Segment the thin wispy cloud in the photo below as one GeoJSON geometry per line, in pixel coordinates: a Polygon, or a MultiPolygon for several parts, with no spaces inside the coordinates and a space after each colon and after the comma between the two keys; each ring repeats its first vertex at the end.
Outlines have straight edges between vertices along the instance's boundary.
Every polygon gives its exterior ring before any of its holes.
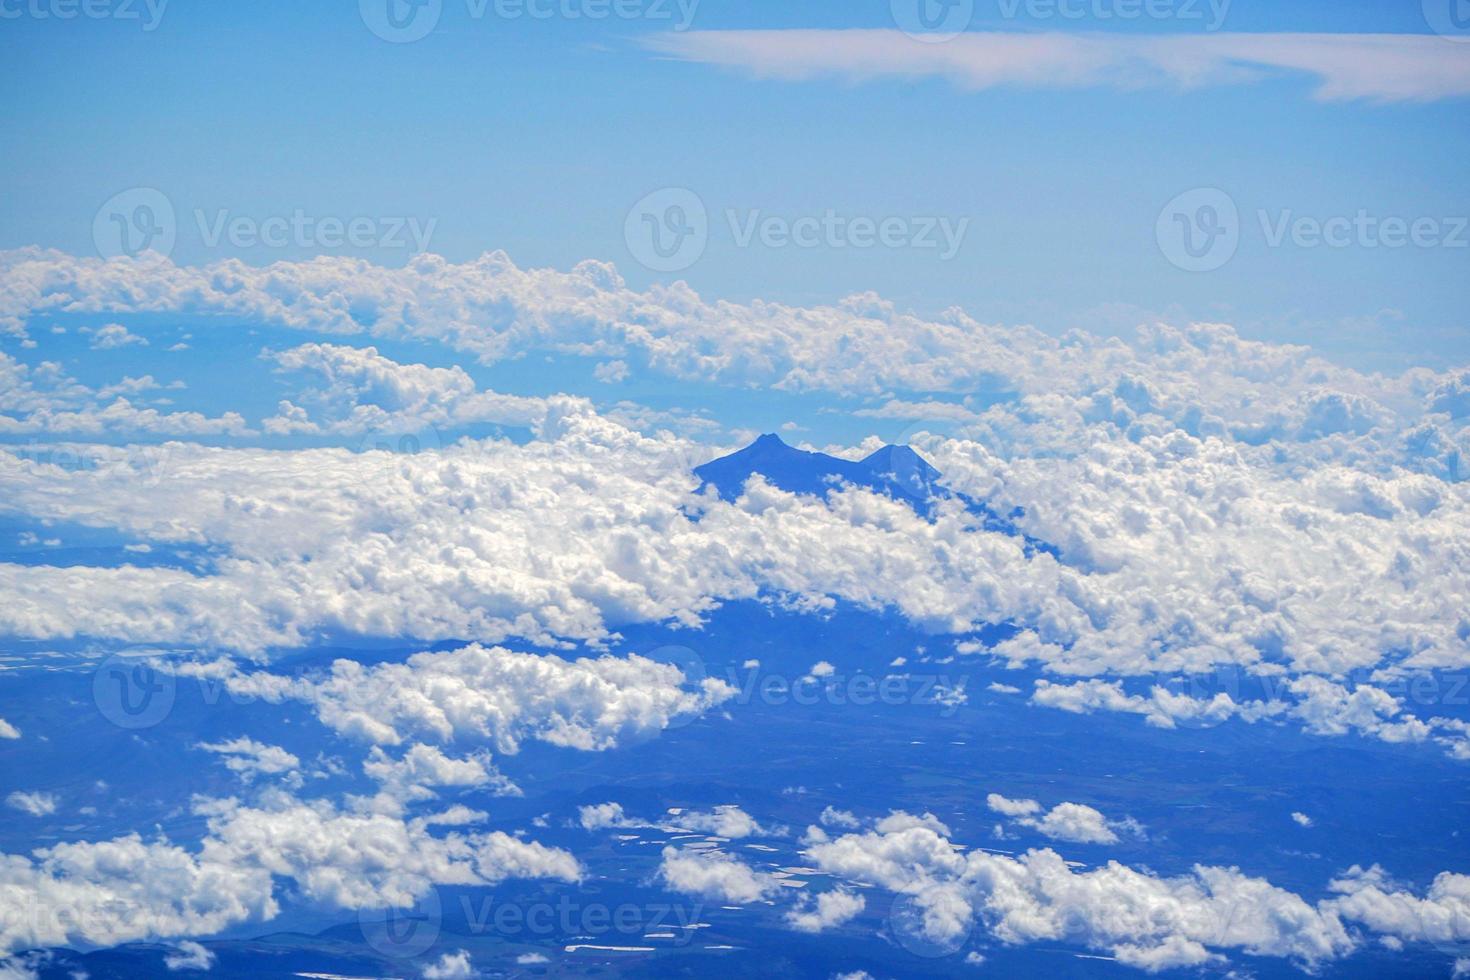
{"type": "Polygon", "coordinates": [[[1470,96],[1470,47],[1432,35],[1261,33],[1150,36],[1059,32],[1039,33],[969,32],[942,43],[927,43],[897,30],[798,30],[699,31],[656,35],[645,42],[652,50],[675,59],[748,71],[760,77],[791,79],[838,77],[855,80],[942,77],[967,91],[1006,86],[1057,89],[1108,87],[1124,91],[1165,87],[1187,90],[1211,86],[1253,83],[1274,76],[1301,74],[1317,79],[1314,97],[1323,100],[1365,100],[1377,102],[1420,102],[1470,96]]]}

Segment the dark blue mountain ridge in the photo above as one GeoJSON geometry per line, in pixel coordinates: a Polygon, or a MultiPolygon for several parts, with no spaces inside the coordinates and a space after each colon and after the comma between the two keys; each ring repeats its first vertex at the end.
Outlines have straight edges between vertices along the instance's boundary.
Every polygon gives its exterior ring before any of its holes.
{"type": "Polygon", "coordinates": [[[940,500],[957,499],[980,520],[984,529],[1026,539],[1027,551],[1040,550],[1056,555],[1055,547],[1023,534],[1014,522],[1025,515],[1019,507],[1003,517],[985,503],[945,487],[940,472],[909,446],[886,445],[863,459],[856,461],[790,447],[777,434],[764,434],[744,449],[697,467],[693,473],[701,479],[700,492],[712,487],[721,499],[730,502],[737,500],[749,478],[757,473],[773,485],[787,492],[826,498],[832,490],[847,485],[868,489],[909,504],[917,513],[932,520],[940,500]]]}

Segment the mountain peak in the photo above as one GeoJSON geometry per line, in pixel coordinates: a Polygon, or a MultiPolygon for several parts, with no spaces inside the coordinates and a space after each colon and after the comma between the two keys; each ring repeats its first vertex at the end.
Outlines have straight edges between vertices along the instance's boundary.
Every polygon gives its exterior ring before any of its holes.
{"type": "Polygon", "coordinates": [[[937,484],[939,473],[907,446],[885,446],[862,460],[852,460],[790,447],[775,433],[766,433],[738,452],[705,464],[694,471],[707,486],[713,486],[725,500],[737,499],[750,476],[757,473],[774,485],[789,492],[824,496],[837,485],[846,484],[864,487],[895,497],[926,502],[929,497],[946,495],[937,484]]]}

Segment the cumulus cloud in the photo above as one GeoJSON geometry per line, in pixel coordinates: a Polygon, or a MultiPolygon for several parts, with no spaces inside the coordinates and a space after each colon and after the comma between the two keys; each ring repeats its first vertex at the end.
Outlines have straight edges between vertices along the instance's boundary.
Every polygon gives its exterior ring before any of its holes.
{"type": "Polygon", "coordinates": [[[730,839],[738,839],[756,835],[770,835],[780,832],[774,828],[764,827],[737,805],[719,805],[708,811],[683,809],[656,820],[638,819],[627,814],[621,804],[610,802],[579,807],[579,823],[584,829],[593,830],[616,828],[645,828],[654,827],[673,832],[700,832],[730,839]]]}
{"type": "MultiPolygon", "coordinates": [[[[1303,348],[1246,341],[1223,325],[1147,326],[1130,342],[1078,333],[1063,338],[978,323],[959,311],[921,320],[869,295],[825,307],[707,303],[682,285],[635,293],[607,266],[586,262],[570,272],[519,269],[501,254],[459,265],[424,256],[397,270],[344,260],[183,268],[157,257],[101,262],[32,249],[0,255],[8,285],[0,309],[15,325],[45,311],[210,310],[302,330],[440,342],[491,363],[539,349],[626,360],[677,377],[888,398],[895,391],[991,393],[915,440],[953,485],[1009,514],[1047,551],[981,526],[955,506],[923,521],[900,504],[851,490],[822,501],[785,494],[756,479],[736,503],[693,500],[689,470],[714,452],[672,436],[643,437],[579,404],[500,404],[541,429],[530,446],[489,439],[415,456],[170,447],[163,467],[102,446],[88,450],[99,465],[78,471],[0,452],[0,489],[8,512],[119,529],[157,544],[206,544],[223,557],[209,571],[0,565],[0,633],[43,639],[79,637],[216,646],[262,655],[333,634],[595,645],[634,621],[695,626],[718,603],[762,597],[817,611],[838,602],[897,611],[925,631],[962,634],[1000,622],[1022,630],[996,649],[1009,664],[1043,671],[1033,702],[1076,711],[1129,711],[1162,728],[1289,719],[1322,736],[1358,735],[1470,754],[1465,732],[1382,691],[1411,673],[1468,665],[1457,598],[1470,584],[1460,549],[1470,504],[1453,474],[1464,423],[1461,374],[1364,375],[1326,363],[1303,348]],[[1233,678],[1227,689],[1191,697],[1154,678],[1233,678]],[[64,599],[83,592],[95,600],[82,609],[64,599]],[[1343,679],[1383,671],[1368,684],[1343,679]]],[[[328,428],[375,409],[401,420],[487,418],[464,371],[394,363],[373,349],[314,342],[279,354],[281,368],[317,380],[288,417],[328,428]]]]}
{"type": "Polygon", "coordinates": [[[477,975],[473,967],[469,953],[464,949],[444,954],[436,961],[425,967],[422,972],[423,980],[470,980],[477,975]]]}
{"type": "Polygon", "coordinates": [[[1443,872],[1436,876],[1422,897],[1394,882],[1378,865],[1365,869],[1355,866],[1331,884],[1331,889],[1341,896],[1332,902],[1343,916],[1362,923],[1376,932],[1410,941],[1424,941],[1445,944],[1460,944],[1470,941],[1470,875],[1443,872]]]}
{"type": "Polygon", "coordinates": [[[148,346],[148,341],[144,338],[132,333],[124,326],[118,323],[110,323],[90,331],[91,337],[90,347],[95,350],[111,350],[133,345],[148,346]]]}
{"type": "Polygon", "coordinates": [[[779,892],[780,887],[776,879],[767,874],[755,871],[737,858],[716,850],[695,850],[670,846],[663,849],[658,872],[660,879],[672,890],[705,898],[730,903],[753,903],[779,892]]]}
{"type": "Polygon", "coordinates": [[[1010,799],[995,793],[990,793],[986,799],[987,807],[994,812],[1013,817],[1022,817],[1031,816],[1040,812],[1042,808],[1039,802],[1029,799],[1010,799]]]}
{"type": "Polygon", "coordinates": [[[1060,803],[1044,813],[1041,803],[1028,799],[1011,799],[992,793],[987,796],[987,806],[993,811],[1011,818],[1014,824],[1032,829],[1052,839],[1081,843],[1110,844],[1118,842],[1117,828],[1141,835],[1142,827],[1130,818],[1122,821],[1109,821],[1100,811],[1086,805],[1068,802],[1060,803]]]}
{"type": "Polygon", "coordinates": [[[54,794],[37,791],[13,791],[6,798],[6,804],[11,808],[34,817],[41,817],[50,815],[55,813],[57,809],[57,801],[54,794]]]}
{"type": "Polygon", "coordinates": [[[169,971],[209,971],[217,960],[215,954],[197,942],[187,940],[179,943],[176,949],[165,955],[164,964],[169,971]]]}
{"type": "Polygon", "coordinates": [[[199,743],[195,748],[221,755],[226,767],[239,774],[245,782],[249,782],[259,775],[279,775],[294,772],[300,768],[300,760],[293,754],[277,746],[268,745],[246,737],[216,743],[199,743]]]}
{"type": "Polygon", "coordinates": [[[135,404],[129,398],[159,387],[152,377],[126,378],[121,382],[95,390],[73,379],[55,361],[28,365],[0,351],[0,435],[48,435],[86,437],[126,435],[169,436],[242,436],[251,432],[242,415],[232,411],[213,418],[194,411],[166,412],[135,404]]]}
{"type": "Polygon", "coordinates": [[[622,738],[657,733],[677,717],[697,714],[735,694],[726,682],[705,678],[692,691],[684,689],[685,675],[676,667],[639,656],[583,658],[573,661],[475,644],[455,651],[417,653],[404,662],[368,666],[348,660],[336,660],[324,676],[293,678],[262,672],[240,672],[230,665],[195,667],[195,672],[216,673],[229,690],[275,700],[295,699],[310,703],[323,723],[339,733],[378,745],[399,745],[412,736],[441,742],[466,741],[486,743],[502,754],[515,754],[524,739],[537,739],[555,745],[593,751],[611,748],[622,738]]]}
{"type": "Polygon", "coordinates": [[[415,743],[397,759],[393,759],[379,746],[373,746],[363,764],[364,772],[381,785],[379,794],[366,804],[374,809],[391,814],[400,814],[406,805],[435,800],[438,796],[433,788],[487,789],[500,795],[519,796],[520,790],[509,779],[495,769],[488,752],[482,752],[458,759],[447,756],[436,746],[415,743]]]}
{"type": "Polygon", "coordinates": [[[21,736],[20,730],[2,718],[0,718],[0,739],[19,739],[21,736]]]}
{"type": "Polygon", "coordinates": [[[1231,869],[1197,867],[1192,875],[1161,879],[1112,862],[1094,871],[1076,871],[1052,850],[1032,850],[1017,858],[977,851],[957,852],[947,838],[926,827],[911,827],[897,832],[848,835],[808,849],[817,867],[850,879],[873,881],[893,891],[914,896],[927,911],[922,926],[934,941],[947,941],[965,933],[974,919],[982,919],[997,940],[1014,944],[1062,940],[1109,952],[1124,962],[1149,969],[1200,965],[1219,958],[1214,949],[1238,948],[1256,955],[1286,956],[1311,964],[1346,954],[1355,944],[1334,912],[1314,908],[1296,896],[1231,869]]]}
{"type": "Polygon", "coordinates": [[[785,920],[790,927],[801,932],[818,933],[844,924],[863,912],[867,904],[863,895],[841,888],[820,893],[814,899],[807,897],[798,900],[798,904],[786,913],[785,920]]]}
{"type": "Polygon", "coordinates": [[[579,806],[579,821],[582,828],[591,831],[613,828],[648,826],[628,818],[621,804],[614,802],[600,804],[579,806]]]}
{"type": "Polygon", "coordinates": [[[407,433],[438,427],[451,427],[483,422],[539,428],[550,415],[587,409],[584,400],[563,396],[548,399],[520,397],[479,390],[462,367],[436,368],[421,364],[401,364],[381,355],[374,347],[360,348],[324,343],[312,343],[268,354],[282,372],[310,375],[321,379],[321,386],[308,388],[296,396],[316,413],[315,419],[301,406],[284,401],[277,415],[264,421],[263,428],[271,434],[357,434],[389,429],[407,433]]]}
{"type": "Polygon", "coordinates": [[[854,829],[860,826],[860,821],[849,811],[838,809],[828,805],[822,812],[819,817],[820,822],[825,826],[849,829],[854,829]]]}
{"type": "MultiPolygon", "coordinates": [[[[1198,966],[1223,960],[1220,950],[1289,958],[1311,969],[1351,953],[1360,945],[1353,926],[1364,927],[1383,941],[1455,944],[1470,938],[1470,876],[1442,872],[1422,895],[1392,881],[1381,868],[1354,868],[1329,885],[1332,896],[1313,905],[1296,895],[1234,869],[1196,865],[1187,876],[1162,877],[1111,861],[1094,870],[1079,870],[1050,849],[1030,850],[1016,857],[954,847],[946,834],[930,826],[910,824],[809,842],[807,854],[816,867],[850,881],[871,882],[916,900],[926,936],[937,943],[962,937],[980,920],[994,937],[1008,944],[1065,941],[1104,951],[1129,965],[1150,971],[1198,966]]],[[[995,800],[1002,811],[1033,815],[1040,810],[1000,796],[995,800]]]]}
{"type": "Polygon", "coordinates": [[[279,913],[271,876],[290,879],[306,899],[345,909],[408,907],[435,884],[492,885],[513,877],[541,877],[576,882],[582,870],[570,853],[500,832],[434,835],[435,816],[406,821],[381,813],[344,813],[327,801],[302,801],[280,791],[268,791],[259,806],[247,807],[233,799],[196,801],[195,811],[206,818],[207,834],[194,853],[161,839],[147,842],[136,834],[105,841],[61,844],[35,851],[33,857],[0,854],[0,950],[81,942],[105,946],[146,938],[204,936],[243,922],[266,921],[279,913]]]}

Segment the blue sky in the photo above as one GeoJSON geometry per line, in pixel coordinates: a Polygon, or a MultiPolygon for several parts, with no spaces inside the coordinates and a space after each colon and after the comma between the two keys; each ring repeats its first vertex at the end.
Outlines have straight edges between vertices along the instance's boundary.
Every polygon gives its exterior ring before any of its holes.
{"type": "MultiPolygon", "coordinates": [[[[162,190],[179,212],[175,260],[194,264],[237,255],[252,263],[304,258],[324,248],[209,246],[193,211],[263,219],[272,215],[411,217],[434,224],[429,249],[457,261],[504,248],[520,266],[568,268],[586,257],[613,261],[632,285],[682,278],[707,297],[821,303],[867,289],[924,314],[958,304],[982,321],[1126,333],[1145,319],[1229,321],[1250,337],[1308,344],[1363,369],[1447,364],[1469,351],[1470,248],[1269,247],[1258,216],[1450,218],[1470,213],[1463,173],[1470,140],[1463,97],[1424,102],[1318,101],[1300,73],[1180,92],[1176,87],[963,90],[942,79],[753,79],[747,71],[673,60],[646,48],[678,19],[579,20],[472,17],[462,0],[447,0],[435,31],[418,43],[389,44],[372,35],[353,6],[265,2],[244,7],[174,1],[148,32],[149,8],[138,3],[139,20],[17,17],[0,25],[0,80],[23,97],[6,100],[0,161],[10,178],[0,210],[0,246],[39,244],[89,255],[93,214],[114,193],[137,185],[162,190]],[[929,250],[739,247],[725,211],[791,218],[830,210],[846,216],[932,216],[969,221],[961,249],[946,262],[929,250]],[[1179,271],[1160,254],[1154,220],[1173,195],[1197,187],[1221,187],[1240,207],[1243,240],[1233,261],[1209,274],[1179,271]],[[663,186],[695,190],[713,217],[710,244],[697,264],[671,275],[649,271],[631,257],[622,232],[628,208],[663,186]]],[[[1429,33],[1419,5],[1236,2],[1226,9],[1223,32],[1429,33]]],[[[893,27],[888,3],[703,3],[694,8],[695,30],[893,27]]],[[[977,3],[971,30],[1200,34],[1205,20],[1061,18],[1003,14],[1000,2],[977,3]]],[[[330,250],[401,265],[411,247],[330,250]]]]}

